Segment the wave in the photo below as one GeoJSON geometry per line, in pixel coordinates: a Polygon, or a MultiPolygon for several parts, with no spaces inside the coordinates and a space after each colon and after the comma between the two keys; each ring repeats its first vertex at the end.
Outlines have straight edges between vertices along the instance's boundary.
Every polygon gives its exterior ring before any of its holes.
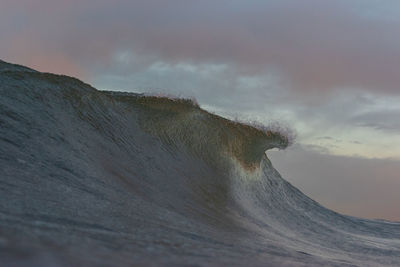
{"type": "Polygon", "coordinates": [[[10,263],[19,262],[23,265],[130,265],[185,265],[189,264],[241,266],[247,264],[256,266],[275,265],[400,265],[400,223],[353,218],[328,210],[306,196],[282,178],[272,165],[265,152],[272,148],[285,149],[292,141],[292,136],[273,128],[263,128],[229,120],[205,111],[194,101],[123,92],[99,91],[74,78],[38,72],[24,67],[0,61],[0,249],[5,252],[0,255],[1,262],[10,263]]]}

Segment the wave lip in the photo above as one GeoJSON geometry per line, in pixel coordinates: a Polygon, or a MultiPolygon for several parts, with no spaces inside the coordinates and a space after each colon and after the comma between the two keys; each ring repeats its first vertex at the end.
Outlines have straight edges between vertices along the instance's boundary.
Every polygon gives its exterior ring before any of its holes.
{"type": "Polygon", "coordinates": [[[284,149],[291,143],[291,139],[286,135],[280,131],[267,129],[268,127],[257,126],[239,122],[232,121],[210,113],[200,108],[196,102],[190,99],[179,99],[114,92],[104,92],[111,95],[116,99],[141,110],[141,115],[140,120],[144,129],[153,134],[158,136],[163,140],[168,140],[168,142],[174,142],[178,141],[182,143],[193,152],[211,158],[212,161],[219,160],[224,156],[233,157],[241,163],[244,168],[251,169],[258,167],[261,159],[264,155],[266,150],[274,148],[284,149]],[[218,154],[218,159],[214,157],[218,154]]]}

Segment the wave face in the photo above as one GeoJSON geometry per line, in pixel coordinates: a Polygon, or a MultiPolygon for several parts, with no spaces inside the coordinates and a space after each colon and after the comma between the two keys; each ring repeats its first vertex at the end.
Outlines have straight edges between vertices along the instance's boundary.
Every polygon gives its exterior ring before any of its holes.
{"type": "Polygon", "coordinates": [[[400,265],[400,223],[361,219],[338,214],[319,205],[284,180],[274,168],[264,152],[272,147],[285,148],[291,140],[279,132],[259,129],[225,119],[207,112],[188,100],[153,97],[137,94],[99,91],[73,78],[37,72],[27,68],[0,62],[0,262],[21,266],[38,266],[114,265],[118,266],[169,265],[249,266],[345,265],[353,266],[400,265]]]}

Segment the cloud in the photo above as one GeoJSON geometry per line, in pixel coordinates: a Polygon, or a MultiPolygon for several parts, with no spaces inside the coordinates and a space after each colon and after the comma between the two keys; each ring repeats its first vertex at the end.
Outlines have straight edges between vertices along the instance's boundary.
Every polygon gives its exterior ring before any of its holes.
{"type": "Polygon", "coordinates": [[[354,116],[351,120],[358,126],[371,128],[382,131],[387,132],[392,132],[398,134],[400,133],[400,125],[399,118],[400,110],[398,109],[396,110],[383,110],[368,112],[354,116]]]}
{"type": "MultiPolygon", "coordinates": [[[[1,39],[7,41],[0,47],[6,52],[14,42],[7,39],[15,39],[26,44],[32,42],[37,45],[29,50],[34,54],[39,46],[45,51],[50,50],[57,51],[74,64],[89,69],[94,65],[108,65],[114,52],[128,50],[173,64],[183,62],[201,64],[227,64],[233,67],[242,75],[262,75],[275,72],[294,92],[322,94],[341,88],[353,87],[394,94],[399,93],[400,76],[396,74],[400,66],[400,36],[398,32],[400,21],[382,19],[388,9],[381,8],[379,12],[372,12],[378,4],[374,1],[319,1],[315,0],[297,1],[250,1],[245,4],[240,1],[188,1],[174,0],[166,2],[158,0],[140,1],[93,1],[8,1],[0,13],[4,17],[11,10],[17,15],[12,18],[7,15],[7,27],[0,32],[1,39]],[[17,29],[13,25],[18,24],[20,19],[25,23],[17,29]]],[[[13,51],[7,58],[18,58],[18,51],[13,51]]],[[[60,68],[55,64],[54,69],[60,68]]]]}

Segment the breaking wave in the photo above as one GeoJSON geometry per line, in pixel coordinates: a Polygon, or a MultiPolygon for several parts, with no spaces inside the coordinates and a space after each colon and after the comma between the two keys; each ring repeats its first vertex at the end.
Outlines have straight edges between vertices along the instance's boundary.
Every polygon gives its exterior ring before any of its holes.
{"type": "Polygon", "coordinates": [[[3,252],[0,256],[1,262],[28,265],[68,266],[73,265],[185,265],[189,264],[210,265],[250,265],[254,266],[277,265],[400,265],[400,223],[361,219],[342,215],[326,209],[303,194],[282,178],[272,165],[265,153],[270,148],[283,149],[293,141],[293,136],[273,128],[268,128],[231,121],[203,110],[192,100],[168,98],[131,93],[99,91],[74,78],[38,72],[24,67],[0,62],[0,248],[3,252]]]}

